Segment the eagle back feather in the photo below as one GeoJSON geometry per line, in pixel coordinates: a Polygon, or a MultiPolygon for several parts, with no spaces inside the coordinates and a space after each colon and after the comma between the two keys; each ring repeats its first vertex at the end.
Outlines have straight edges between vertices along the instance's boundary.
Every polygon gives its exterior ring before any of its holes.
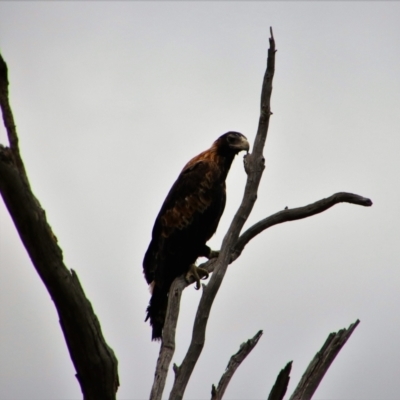
{"type": "MultiPolygon", "coordinates": [[[[183,256],[182,262],[187,265],[174,265],[177,270],[186,268],[197,259],[205,246],[205,242],[214,234],[225,206],[226,197],[225,188],[226,168],[221,164],[223,160],[218,154],[217,147],[213,146],[195,157],[188,162],[171,188],[156,219],[152,234],[152,241],[146,254],[144,262],[144,271],[147,282],[150,283],[154,280],[157,268],[161,271],[160,264],[167,258],[174,259],[174,253],[178,253],[178,249],[188,247],[187,259],[183,256]],[[196,241],[200,245],[190,251],[190,247],[196,246],[196,241]],[[211,222],[205,224],[204,218],[211,222]]],[[[164,280],[160,275],[160,280],[164,280]]]]}

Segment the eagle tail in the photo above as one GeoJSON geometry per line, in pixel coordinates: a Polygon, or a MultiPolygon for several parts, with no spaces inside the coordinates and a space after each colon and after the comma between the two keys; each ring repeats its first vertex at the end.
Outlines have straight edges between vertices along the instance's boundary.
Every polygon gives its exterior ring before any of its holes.
{"type": "Polygon", "coordinates": [[[145,321],[150,320],[150,324],[152,327],[152,340],[161,340],[162,336],[162,331],[165,321],[168,303],[168,290],[165,290],[165,288],[154,285],[152,296],[150,300],[149,306],[147,308],[147,315],[145,321]]]}

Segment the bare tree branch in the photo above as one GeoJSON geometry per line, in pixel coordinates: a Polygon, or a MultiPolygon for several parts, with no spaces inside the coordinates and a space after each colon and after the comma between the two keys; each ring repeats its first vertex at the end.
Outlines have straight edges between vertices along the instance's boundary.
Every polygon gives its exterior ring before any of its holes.
{"type": "MultiPolygon", "coordinates": [[[[175,338],[177,322],[179,315],[180,301],[183,290],[188,286],[196,282],[192,276],[190,283],[185,279],[184,274],[174,280],[169,292],[169,297],[165,322],[162,335],[162,341],[156,367],[155,374],[150,396],[149,400],[160,400],[164,390],[169,367],[175,350],[175,338]]],[[[215,258],[204,263],[205,267],[210,273],[214,271],[215,258]]],[[[174,370],[178,367],[174,366],[174,370]]]]}
{"type": "Polygon", "coordinates": [[[263,333],[261,329],[254,337],[241,344],[239,349],[237,353],[232,356],[229,361],[225,371],[220,380],[217,388],[212,384],[212,395],[211,400],[221,400],[230,381],[233,375],[239,366],[253,349],[257,344],[263,333]]]}
{"type": "Polygon", "coordinates": [[[150,395],[150,400],[161,400],[164,389],[169,367],[175,350],[175,339],[176,327],[179,315],[180,301],[183,289],[189,284],[182,276],[174,280],[169,291],[168,304],[165,323],[163,330],[162,341],[156,367],[153,384],[150,395]]]}
{"type": "Polygon", "coordinates": [[[292,365],[292,361],[290,361],[279,373],[275,383],[271,390],[268,400],[283,400],[283,398],[287,390],[290,378],[290,374],[292,365]]]}
{"type": "Polygon", "coordinates": [[[250,240],[263,231],[275,225],[286,222],[306,218],[325,211],[336,204],[344,202],[368,207],[372,205],[372,201],[369,199],[355,194],[343,192],[339,192],[329,197],[303,207],[291,209],[285,209],[270,216],[262,220],[255,224],[243,233],[239,238],[235,246],[232,257],[232,261],[239,257],[244,248],[250,240]]]}
{"type": "Polygon", "coordinates": [[[18,139],[12,114],[8,99],[8,92],[7,67],[2,57],[0,63],[0,103],[6,128],[10,143],[10,147],[0,146],[0,191],[18,232],[35,268],[46,287],[56,307],[60,320],[60,324],[73,362],[77,372],[77,377],[85,400],[113,400],[119,385],[117,367],[118,363],[113,351],[107,344],[102,334],[99,322],[89,301],[86,297],[75,272],[66,268],[64,264],[62,252],[52,231],[47,221],[45,212],[41,207],[31,190],[19,150],[18,139]]]}
{"type": "Polygon", "coordinates": [[[334,332],[330,334],[319,352],[315,356],[307,368],[294,392],[290,398],[290,400],[310,400],[333,361],[360,322],[358,319],[346,329],[342,329],[337,332],[334,332]]]}
{"type": "MultiPolygon", "coordinates": [[[[305,218],[323,212],[337,203],[344,202],[365,206],[373,205],[370,199],[350,193],[336,193],[328,198],[320,200],[310,205],[294,209],[286,209],[270,216],[254,225],[238,238],[235,245],[230,245],[234,240],[231,233],[227,233],[225,239],[230,238],[226,248],[233,249],[229,258],[228,264],[237,259],[249,241],[264,230],[274,225],[288,221],[305,218]]],[[[261,174],[255,178],[250,172],[255,171],[262,174],[264,159],[261,152],[256,162],[250,163],[260,145],[264,146],[268,122],[265,118],[270,115],[269,104],[272,87],[272,80],[274,64],[271,60],[275,50],[270,47],[267,70],[264,78],[261,105],[261,113],[258,131],[254,146],[253,154],[245,157],[245,169],[249,176],[242,205],[231,226],[238,226],[238,220],[242,223],[247,219],[242,212],[250,198],[254,205],[258,183],[249,192],[248,187],[249,183],[261,178],[261,174]],[[260,134],[262,138],[258,140],[260,134]]],[[[168,312],[163,332],[164,340],[161,346],[152,392],[158,395],[150,399],[160,399],[163,391],[168,371],[168,366],[172,359],[173,351],[171,346],[174,337],[177,320],[170,320],[169,315],[175,315],[174,319],[178,317],[179,303],[174,300],[174,305],[169,304],[168,309],[177,308],[174,312],[168,312]]],[[[189,285],[183,277],[179,277],[175,280],[174,293],[170,292],[170,298],[180,299],[181,292],[189,285]]],[[[217,266],[226,263],[225,259],[221,262],[221,256],[218,260],[214,258],[200,265],[201,268],[207,269],[209,273],[213,272],[217,266]]],[[[204,341],[204,336],[198,334],[191,347],[192,354],[200,354],[204,341]]],[[[201,320],[206,323],[208,316],[207,311],[202,318],[196,318],[197,322],[201,320]]],[[[178,375],[182,376],[182,369],[176,366],[176,383],[178,375]]],[[[176,398],[177,393],[174,388],[170,398],[176,398]]],[[[212,282],[211,278],[206,290],[210,289],[212,282]]],[[[194,368],[195,363],[189,364],[190,368],[194,368]]],[[[182,381],[190,379],[186,375],[182,381]]],[[[199,325],[195,325],[194,334],[199,325]]]]}
{"type": "Polygon", "coordinates": [[[195,319],[191,343],[181,366],[177,368],[173,387],[170,394],[170,400],[178,400],[182,399],[186,387],[195,365],[201,353],[205,340],[205,332],[211,307],[221,284],[231,258],[232,249],[236,242],[240,232],[252,209],[256,200],[258,187],[264,168],[263,147],[266,139],[271,112],[270,111],[270,99],[272,91],[272,83],[275,67],[275,43],[271,28],[270,46],[268,52],[267,68],[264,78],[261,99],[261,113],[259,121],[259,125],[253,148],[253,153],[248,155],[245,159],[246,171],[248,175],[244,196],[240,207],[236,214],[226,235],[225,235],[219,256],[217,260],[214,272],[207,286],[203,286],[204,288],[195,319]]]}

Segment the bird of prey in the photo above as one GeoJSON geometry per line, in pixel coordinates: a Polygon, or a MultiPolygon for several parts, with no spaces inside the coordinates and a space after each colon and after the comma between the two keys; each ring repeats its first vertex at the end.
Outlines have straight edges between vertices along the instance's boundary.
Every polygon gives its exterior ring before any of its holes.
{"type": "Polygon", "coordinates": [[[219,137],[208,150],[204,151],[189,161],[184,167],[168,194],[155,221],[152,233],[152,238],[143,260],[143,271],[147,282],[150,286],[152,294],[147,311],[146,322],[149,318],[152,329],[152,340],[161,340],[168,302],[168,293],[173,280],[182,274],[186,274],[186,279],[194,278],[196,282],[196,289],[200,288],[200,279],[209,277],[207,271],[194,265],[197,258],[203,256],[209,258],[215,256],[206,243],[215,233],[226,203],[226,188],[225,181],[234,157],[241,151],[249,151],[249,144],[245,136],[237,132],[230,131],[219,137]]]}

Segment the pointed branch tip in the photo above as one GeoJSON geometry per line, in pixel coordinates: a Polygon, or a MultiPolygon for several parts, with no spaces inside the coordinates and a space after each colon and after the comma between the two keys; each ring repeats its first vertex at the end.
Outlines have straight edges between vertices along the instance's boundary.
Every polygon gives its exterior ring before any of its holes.
{"type": "Polygon", "coordinates": [[[173,366],[173,370],[175,374],[177,374],[179,370],[179,368],[174,362],[173,366]]]}
{"type": "Polygon", "coordinates": [[[8,76],[8,70],[7,65],[1,54],[0,55],[0,83],[6,87],[9,85],[8,76]]]}

